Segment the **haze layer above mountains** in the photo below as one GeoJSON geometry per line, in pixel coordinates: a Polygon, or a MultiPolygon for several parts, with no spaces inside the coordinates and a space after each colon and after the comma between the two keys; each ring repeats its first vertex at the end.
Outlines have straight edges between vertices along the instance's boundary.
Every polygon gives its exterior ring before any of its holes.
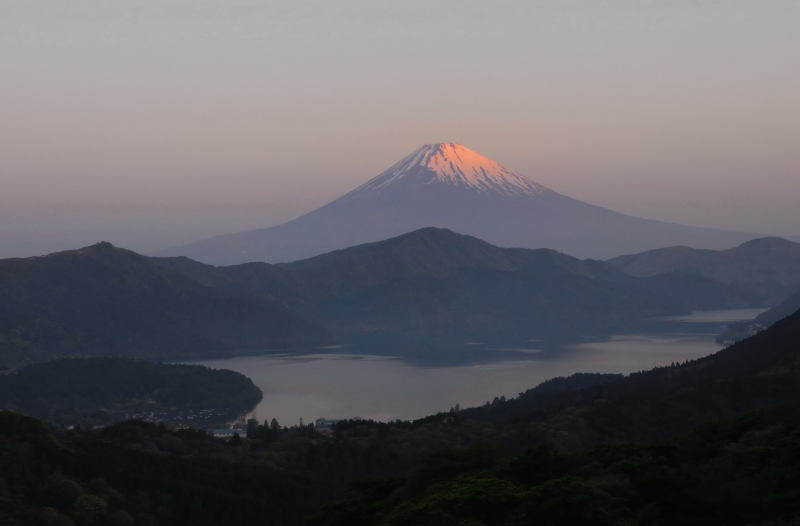
{"type": "Polygon", "coordinates": [[[183,255],[202,262],[220,265],[256,261],[283,262],[296,260],[363,243],[377,241],[429,226],[445,228],[475,236],[501,247],[550,248],[576,257],[602,259],[640,251],[678,245],[716,249],[728,248],[758,236],[746,233],[693,227],[633,217],[567,197],[526,178],[458,143],[426,144],[364,184],[328,204],[286,223],[274,227],[219,236],[164,251],[158,255],[183,255]]]}

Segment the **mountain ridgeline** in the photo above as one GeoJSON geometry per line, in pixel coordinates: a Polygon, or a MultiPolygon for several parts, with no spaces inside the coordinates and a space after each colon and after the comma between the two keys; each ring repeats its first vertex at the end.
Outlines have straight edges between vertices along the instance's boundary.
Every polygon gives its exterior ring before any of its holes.
{"type": "Polygon", "coordinates": [[[0,363],[7,365],[43,361],[59,356],[83,355],[133,356],[167,360],[206,356],[218,356],[228,350],[256,347],[262,348],[325,343],[328,337],[322,329],[290,312],[278,303],[267,298],[235,296],[160,264],[155,260],[103,243],[84,248],[40,257],[0,260],[0,363]]]}
{"type": "Polygon", "coordinates": [[[228,267],[214,267],[183,258],[149,258],[105,243],[37,258],[0,260],[0,364],[11,365],[41,361],[63,355],[116,355],[166,360],[312,348],[336,343],[367,346],[369,352],[388,352],[436,359],[436,350],[450,349],[453,358],[464,352],[466,342],[483,344],[485,348],[528,345],[529,340],[564,340],[636,328],[653,317],[684,313],[694,309],[750,306],[755,301],[751,293],[704,277],[678,273],[642,278],[629,276],[601,261],[579,260],[550,250],[504,249],[443,229],[426,228],[385,241],[363,245],[288,264],[252,263],[228,267]]]}
{"type": "Polygon", "coordinates": [[[463,343],[483,343],[487,346],[524,346],[531,340],[568,340],[579,335],[594,335],[634,328],[648,318],[682,310],[750,305],[751,298],[734,287],[721,285],[708,279],[679,274],[634,280],[599,261],[579,260],[551,250],[502,249],[475,238],[442,229],[426,228],[382,242],[362,245],[277,267],[297,275],[316,319],[330,320],[328,326],[340,340],[409,352],[452,347],[463,353],[463,343]]]}
{"type": "MultiPolygon", "coordinates": [[[[669,247],[611,259],[607,263],[628,274],[640,277],[648,277],[679,272],[709,278],[718,282],[734,286],[755,296],[765,306],[775,305],[800,288],[800,244],[781,238],[770,237],[752,240],[730,249],[724,250],[696,249],[683,246],[669,247]]],[[[791,313],[784,311],[784,316],[791,313]]]]}
{"type": "Polygon", "coordinates": [[[396,163],[382,173],[334,201],[284,224],[252,231],[228,234],[166,250],[159,255],[188,257],[207,263],[225,265],[254,261],[285,262],[313,256],[354,245],[377,241],[429,226],[444,228],[471,235],[502,247],[549,248],[581,258],[607,258],[677,244],[701,247],[727,248],[756,237],[752,234],[693,227],[633,217],[573,199],[543,186],[462,145],[445,143],[425,145],[396,163]]]}

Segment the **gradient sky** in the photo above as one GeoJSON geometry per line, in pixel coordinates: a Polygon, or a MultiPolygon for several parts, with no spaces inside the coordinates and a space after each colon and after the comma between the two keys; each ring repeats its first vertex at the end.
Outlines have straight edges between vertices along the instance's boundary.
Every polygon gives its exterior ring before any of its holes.
{"type": "Polygon", "coordinates": [[[373,176],[424,143],[457,141],[567,195],[643,217],[763,233],[800,235],[800,0],[780,0],[390,1],[148,0],[0,0],[0,257],[40,253],[105,240],[145,251],[232,231],[269,226],[318,206],[373,176]]]}

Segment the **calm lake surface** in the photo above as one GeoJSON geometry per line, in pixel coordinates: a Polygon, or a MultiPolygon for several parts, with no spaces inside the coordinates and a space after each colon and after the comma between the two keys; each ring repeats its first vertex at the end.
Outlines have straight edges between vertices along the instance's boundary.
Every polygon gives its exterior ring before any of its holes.
{"type": "Polygon", "coordinates": [[[455,366],[433,366],[408,362],[392,357],[327,352],[318,354],[252,356],[195,362],[214,368],[230,369],[248,375],[264,393],[264,399],[251,415],[261,421],[275,417],[283,425],[294,425],[301,417],[306,423],[320,417],[331,418],[361,417],[379,420],[412,419],[447,410],[457,404],[466,407],[480,405],[498,396],[514,396],[550,378],[581,372],[628,373],[705,356],[722,348],[714,340],[727,323],[753,318],[764,309],[740,309],[719,311],[702,311],[689,315],[668,319],[670,330],[652,334],[620,334],[606,340],[565,346],[554,351],[542,352],[532,349],[519,352],[516,359],[455,366]]]}

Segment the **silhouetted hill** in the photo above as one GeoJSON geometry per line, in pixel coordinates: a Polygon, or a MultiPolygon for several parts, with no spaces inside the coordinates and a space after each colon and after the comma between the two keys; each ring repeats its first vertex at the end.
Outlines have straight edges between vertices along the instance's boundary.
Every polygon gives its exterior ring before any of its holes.
{"type": "Polygon", "coordinates": [[[342,340],[372,342],[395,348],[435,344],[461,345],[465,342],[483,342],[496,345],[524,345],[528,340],[567,339],[586,334],[603,334],[634,327],[645,318],[702,308],[747,306],[752,301],[747,294],[707,279],[677,274],[644,279],[632,278],[600,261],[577,259],[551,250],[506,249],[444,229],[426,228],[384,241],[362,245],[292,263],[277,265],[300,284],[311,316],[322,321],[342,340]]]}
{"type": "Polygon", "coordinates": [[[735,420],[711,423],[673,441],[644,445],[617,445],[575,454],[563,454],[543,445],[508,459],[496,449],[486,445],[457,450],[442,450],[430,456],[409,477],[356,483],[343,497],[325,507],[310,524],[317,526],[383,525],[504,525],[543,524],[551,526],[618,525],[795,524],[800,514],[800,486],[797,471],[800,467],[797,442],[800,437],[800,403],[794,402],[753,412],[735,420]]]}
{"type": "Polygon", "coordinates": [[[10,374],[0,375],[0,408],[21,412],[52,423],[66,426],[77,425],[87,426],[106,425],[119,421],[136,418],[175,424],[200,426],[223,425],[252,409],[261,400],[261,391],[244,375],[232,371],[211,369],[195,365],[163,364],[120,358],[86,358],[82,359],[63,359],[27,366],[10,374]]]}
{"type": "Polygon", "coordinates": [[[759,298],[764,306],[775,305],[800,287],[800,244],[780,238],[772,237],[752,240],[728,250],[708,250],[685,247],[671,247],[618,257],[607,261],[613,266],[633,276],[645,277],[668,273],[679,272],[698,275],[739,288],[759,298]]]}
{"type": "Polygon", "coordinates": [[[378,352],[432,359],[459,360],[468,351],[485,352],[497,347],[525,347],[532,341],[561,341],[640,328],[654,317],[686,313],[695,309],[751,306],[755,300],[749,294],[706,278],[679,273],[643,278],[632,277],[600,261],[580,260],[546,249],[505,249],[443,229],[426,228],[381,242],[367,244],[280,266],[256,263],[217,268],[184,258],[149,258],[105,244],[43,257],[0,261],[0,293],[6,301],[0,306],[0,364],[30,363],[68,354],[129,356],[169,360],[291,348],[309,348],[334,341],[378,352]]]}
{"type": "Polygon", "coordinates": [[[196,525],[200,526],[272,524],[277,525],[299,525],[308,514],[308,498],[317,499],[318,483],[300,469],[290,472],[276,467],[269,461],[248,458],[245,448],[213,440],[202,431],[190,430],[170,431],[163,426],[139,421],[131,421],[93,432],[54,429],[32,418],[8,411],[0,412],[0,523],[15,526],[49,524],[70,526],[81,525],[127,526],[136,525],[196,525]]]}
{"type": "Polygon", "coordinates": [[[258,348],[263,349],[327,341],[323,330],[266,298],[236,297],[187,273],[174,270],[156,260],[102,243],[86,248],[33,258],[0,260],[0,363],[10,364],[30,363],[67,355],[113,355],[175,360],[188,357],[219,356],[234,349],[258,348]]]}

